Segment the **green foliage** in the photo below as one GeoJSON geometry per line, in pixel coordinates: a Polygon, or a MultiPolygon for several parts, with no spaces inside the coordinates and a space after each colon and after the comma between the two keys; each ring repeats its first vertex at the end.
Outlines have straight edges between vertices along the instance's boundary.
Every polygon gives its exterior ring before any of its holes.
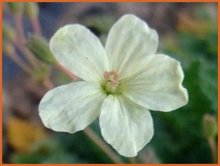
{"type": "Polygon", "coordinates": [[[160,159],[165,163],[208,163],[212,162],[211,152],[204,134],[203,125],[203,118],[206,113],[212,113],[216,118],[217,114],[217,37],[217,28],[216,21],[211,18],[205,12],[205,16],[209,18],[205,20],[200,18],[200,15],[197,15],[196,22],[194,19],[195,24],[208,26],[197,32],[193,31],[183,31],[177,29],[176,33],[166,37],[163,39],[165,45],[162,46],[163,51],[172,56],[180,60],[184,68],[185,79],[183,84],[187,88],[189,95],[189,103],[180,109],[170,113],[152,112],[154,117],[155,125],[155,135],[151,143],[160,159]]]}
{"type": "Polygon", "coordinates": [[[49,138],[49,139],[42,142],[37,143],[39,144],[34,145],[32,150],[30,153],[20,154],[14,154],[14,156],[12,158],[12,162],[15,163],[36,163],[34,164],[41,163],[81,163],[81,161],[73,154],[75,153],[69,153],[66,151],[64,149],[61,145],[61,143],[55,138],[49,138]]]}
{"type": "Polygon", "coordinates": [[[189,103],[184,107],[180,108],[180,109],[170,113],[154,113],[155,117],[155,128],[157,128],[154,138],[152,141],[157,153],[164,162],[169,163],[195,163],[199,162],[206,163],[211,162],[211,155],[206,141],[203,135],[202,121],[203,115],[207,112],[215,112],[212,108],[211,103],[208,98],[208,97],[204,95],[199,85],[200,80],[199,78],[200,62],[195,60],[185,72],[186,77],[184,82],[185,86],[188,90],[189,96],[189,103]]]}

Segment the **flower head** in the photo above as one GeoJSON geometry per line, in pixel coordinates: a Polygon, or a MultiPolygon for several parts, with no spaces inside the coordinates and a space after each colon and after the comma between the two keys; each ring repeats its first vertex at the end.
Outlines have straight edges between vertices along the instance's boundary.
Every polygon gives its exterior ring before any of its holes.
{"type": "Polygon", "coordinates": [[[50,40],[50,48],[56,59],[64,66],[84,81],[73,82],[66,85],[60,86],[47,92],[41,101],[39,106],[40,116],[45,126],[56,131],[74,133],[85,128],[99,116],[99,121],[102,135],[107,142],[112,145],[115,150],[122,155],[129,157],[136,156],[138,152],[152,139],[154,131],[152,118],[148,110],[166,112],[174,110],[184,105],[188,102],[188,96],[187,91],[182,85],[184,75],[179,62],[172,58],[166,55],[156,53],[158,45],[158,37],[157,32],[149,27],[145,22],[133,15],[125,15],[114,24],[110,31],[104,48],[97,37],[85,27],[79,24],[67,25],[59,29],[50,40]]]}

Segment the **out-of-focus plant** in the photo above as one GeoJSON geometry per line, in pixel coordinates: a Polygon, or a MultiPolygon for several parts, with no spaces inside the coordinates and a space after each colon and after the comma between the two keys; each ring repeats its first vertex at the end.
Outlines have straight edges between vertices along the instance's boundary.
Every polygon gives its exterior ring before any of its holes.
{"type": "Polygon", "coordinates": [[[32,25],[33,29],[33,31],[36,33],[34,34],[41,35],[41,28],[39,22],[39,8],[37,3],[32,2],[28,2],[24,4],[25,7],[25,11],[24,11],[27,16],[29,19],[32,25]]]}
{"type": "Polygon", "coordinates": [[[165,162],[172,162],[177,163],[181,162],[195,163],[199,161],[207,163],[212,161],[212,154],[209,149],[204,138],[202,124],[204,115],[207,113],[211,113],[215,118],[217,115],[217,42],[217,24],[216,17],[211,17],[203,5],[196,8],[191,14],[185,12],[180,14],[175,31],[164,36],[161,48],[180,59],[185,69],[185,79],[184,84],[188,89],[190,98],[187,107],[183,108],[171,115],[161,115],[158,119],[158,123],[161,127],[161,131],[157,133],[159,138],[161,135],[165,136],[166,142],[156,138],[154,145],[157,155],[165,162]],[[166,151],[166,154],[162,153],[162,151],[166,151]]]}
{"type": "Polygon", "coordinates": [[[46,39],[43,38],[43,37],[35,35],[30,35],[32,36],[29,36],[27,44],[27,48],[31,51],[33,55],[41,61],[48,64],[52,64],[55,63],[55,60],[52,54],[48,48],[48,44],[46,40],[46,39]]]}
{"type": "Polygon", "coordinates": [[[43,129],[39,124],[35,124],[31,123],[28,121],[13,117],[10,117],[7,122],[6,126],[7,132],[7,139],[9,143],[15,150],[15,151],[24,153],[25,152],[30,152],[31,149],[33,144],[42,140],[46,138],[46,134],[47,135],[43,129]]]}
{"type": "Polygon", "coordinates": [[[216,138],[218,130],[217,127],[217,122],[215,116],[213,116],[209,114],[205,114],[203,118],[203,127],[204,135],[206,138],[210,147],[211,152],[212,154],[212,158],[214,163],[217,162],[217,151],[216,138]]]}

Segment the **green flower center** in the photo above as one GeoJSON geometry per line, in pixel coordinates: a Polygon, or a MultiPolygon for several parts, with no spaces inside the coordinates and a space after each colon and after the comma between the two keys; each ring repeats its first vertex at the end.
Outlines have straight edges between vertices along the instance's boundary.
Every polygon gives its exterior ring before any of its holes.
{"type": "Polygon", "coordinates": [[[103,77],[104,75],[104,81],[102,85],[102,88],[103,90],[107,95],[112,94],[121,94],[121,85],[119,81],[119,76],[117,72],[115,71],[111,71],[109,72],[105,71],[103,77]]]}

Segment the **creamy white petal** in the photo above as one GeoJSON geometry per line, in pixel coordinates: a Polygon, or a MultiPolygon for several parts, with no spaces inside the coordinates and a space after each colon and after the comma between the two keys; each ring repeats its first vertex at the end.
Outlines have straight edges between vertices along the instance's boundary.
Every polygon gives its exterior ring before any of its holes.
{"type": "Polygon", "coordinates": [[[91,83],[86,82],[82,81],[83,82],[76,82],[61,86],[51,90],[45,94],[40,103],[39,108],[39,112],[41,119],[46,127],[56,131],[66,132],[73,133],[83,129],[93,122],[100,112],[101,106],[105,97],[98,86],[91,83]]]}
{"type": "Polygon", "coordinates": [[[115,23],[111,29],[107,38],[106,45],[106,50],[109,60],[110,65],[110,69],[118,71],[121,76],[125,71],[126,73],[126,66],[132,66],[134,61],[139,58],[150,54],[154,54],[156,52],[158,45],[158,36],[157,32],[149,27],[144,21],[133,15],[128,14],[124,16],[115,23]]]}
{"type": "Polygon", "coordinates": [[[108,70],[108,59],[104,48],[98,38],[89,30],[85,27],[78,24],[74,24],[70,25],[67,25],[59,29],[53,36],[50,41],[50,48],[52,52],[55,56],[59,63],[63,64],[63,66],[70,70],[76,75],[81,78],[88,81],[94,81],[101,80],[103,76],[104,71],[108,70]]]}
{"type": "Polygon", "coordinates": [[[184,76],[182,68],[179,62],[172,58],[168,56],[161,54],[157,54],[155,55],[151,55],[139,61],[133,68],[129,68],[131,75],[123,80],[125,87],[124,95],[125,95],[138,104],[148,109],[152,110],[161,111],[165,111],[165,112],[174,110],[185,105],[188,101],[188,94],[186,89],[182,85],[183,80],[184,76]]]}
{"type": "Polygon", "coordinates": [[[113,96],[109,95],[104,101],[101,109],[100,120],[100,126],[102,135],[107,142],[112,145],[115,150],[120,154],[127,157],[132,157],[136,156],[139,151],[152,139],[154,131],[153,128],[153,121],[149,111],[145,108],[141,107],[130,100],[125,98],[121,96],[113,96]]]}

